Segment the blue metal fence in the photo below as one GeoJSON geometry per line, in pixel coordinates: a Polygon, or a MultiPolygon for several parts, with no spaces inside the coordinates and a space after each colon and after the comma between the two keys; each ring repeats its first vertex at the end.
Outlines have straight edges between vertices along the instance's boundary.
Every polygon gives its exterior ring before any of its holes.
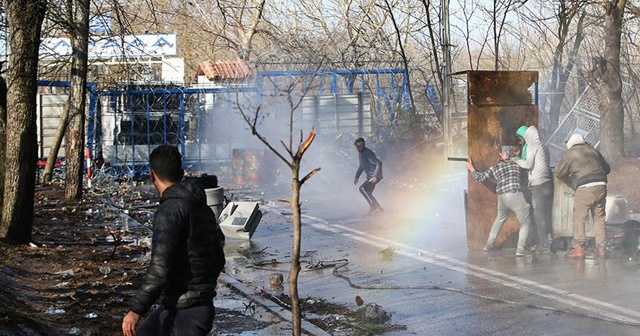
{"type": "MultiPolygon", "coordinates": [[[[350,70],[258,71],[253,83],[228,87],[154,87],[150,85],[126,85],[116,90],[98,90],[96,84],[88,84],[89,92],[87,135],[87,144],[94,159],[103,160],[116,167],[124,167],[129,173],[146,173],[148,169],[148,154],[159,144],[173,144],[179,146],[188,167],[205,167],[230,159],[233,148],[247,146],[262,147],[246,129],[247,125],[238,115],[239,110],[251,113],[259,106],[266,115],[272,115],[276,119],[264,121],[274,128],[288,129],[280,123],[289,118],[279,118],[278,114],[289,114],[289,110],[283,111],[281,104],[283,93],[295,97],[361,93],[372,94],[372,111],[376,111],[374,118],[380,124],[385,113],[393,124],[396,112],[409,107],[407,72],[403,69],[358,69],[350,70]]],[[[69,82],[40,81],[38,85],[47,86],[69,87],[69,82]]]]}

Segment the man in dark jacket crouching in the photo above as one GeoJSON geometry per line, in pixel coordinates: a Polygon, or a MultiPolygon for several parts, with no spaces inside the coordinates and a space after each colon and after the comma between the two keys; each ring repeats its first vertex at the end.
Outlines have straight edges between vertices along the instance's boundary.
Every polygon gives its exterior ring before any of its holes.
{"type": "Polygon", "coordinates": [[[162,335],[205,335],[211,330],[215,312],[213,304],[217,279],[225,264],[222,242],[224,238],[218,228],[213,211],[207,206],[204,188],[199,183],[180,182],[184,174],[181,155],[177,147],[164,145],[156,148],[150,155],[151,180],[161,197],[160,204],[154,216],[150,264],[141,287],[130,304],[130,310],[124,318],[122,324],[123,333],[127,336],[162,335]],[[161,307],[148,315],[136,328],[136,324],[162,294],[161,307]]]}

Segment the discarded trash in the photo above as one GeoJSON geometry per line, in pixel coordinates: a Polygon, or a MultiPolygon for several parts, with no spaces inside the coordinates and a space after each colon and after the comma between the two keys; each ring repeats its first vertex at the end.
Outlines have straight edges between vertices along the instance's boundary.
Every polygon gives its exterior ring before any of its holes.
{"type": "Polygon", "coordinates": [[[45,314],[50,315],[57,315],[64,314],[67,312],[63,309],[50,309],[45,311],[45,314]]]}
{"type": "Polygon", "coordinates": [[[80,335],[82,334],[80,330],[81,329],[79,329],[75,327],[71,328],[68,332],[69,335],[80,335]]]}
{"type": "Polygon", "coordinates": [[[364,311],[364,320],[373,323],[383,323],[390,319],[389,314],[383,310],[381,306],[375,303],[370,303],[365,306],[364,311]]]}
{"type": "Polygon", "coordinates": [[[89,313],[84,316],[86,319],[93,319],[98,317],[98,314],[97,314],[93,312],[89,313]]]}
{"type": "Polygon", "coordinates": [[[211,188],[205,189],[207,204],[213,211],[217,219],[220,216],[223,209],[224,201],[225,201],[224,194],[224,188],[216,185],[216,186],[211,188]]]}
{"type": "Polygon", "coordinates": [[[104,261],[104,264],[100,266],[99,270],[101,274],[103,274],[106,279],[107,275],[111,272],[111,270],[110,266],[109,266],[107,261],[104,261]]]}
{"type": "Polygon", "coordinates": [[[283,281],[284,279],[282,274],[280,273],[275,273],[271,275],[269,279],[269,283],[272,288],[278,288],[282,287],[283,281]]]}
{"type": "Polygon", "coordinates": [[[242,239],[250,239],[255,231],[262,217],[262,213],[258,208],[258,202],[229,202],[225,208],[222,211],[219,217],[219,224],[221,229],[227,238],[242,239]]]}
{"type": "Polygon", "coordinates": [[[67,279],[67,278],[75,276],[75,274],[73,270],[71,269],[70,269],[57,273],[61,275],[62,279],[67,279]]]}
{"type": "Polygon", "coordinates": [[[394,248],[390,247],[383,250],[379,251],[378,256],[379,254],[379,259],[382,261],[390,261],[394,253],[394,248]]]}

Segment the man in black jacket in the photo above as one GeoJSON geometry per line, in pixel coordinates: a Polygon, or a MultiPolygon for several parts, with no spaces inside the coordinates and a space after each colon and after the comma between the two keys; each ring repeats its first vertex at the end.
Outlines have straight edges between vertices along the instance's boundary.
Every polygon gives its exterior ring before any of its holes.
{"type": "Polygon", "coordinates": [[[354,185],[357,185],[360,175],[364,172],[367,178],[359,188],[359,190],[366,200],[370,207],[369,214],[380,212],[383,210],[377,200],[373,195],[376,184],[382,180],[382,162],[378,159],[373,151],[365,146],[365,141],[363,138],[356,139],[354,144],[359,154],[359,166],[355,175],[354,185]]]}
{"type": "Polygon", "coordinates": [[[130,310],[124,318],[122,324],[123,333],[127,336],[162,335],[205,335],[211,330],[215,312],[213,304],[217,279],[225,264],[225,260],[222,243],[224,238],[219,230],[214,213],[207,205],[204,189],[199,183],[179,182],[183,179],[182,158],[176,146],[163,145],[156,148],[150,155],[151,180],[161,197],[153,222],[151,261],[141,287],[130,304],[130,310]],[[140,317],[144,315],[162,294],[161,307],[151,313],[136,327],[140,317]]]}

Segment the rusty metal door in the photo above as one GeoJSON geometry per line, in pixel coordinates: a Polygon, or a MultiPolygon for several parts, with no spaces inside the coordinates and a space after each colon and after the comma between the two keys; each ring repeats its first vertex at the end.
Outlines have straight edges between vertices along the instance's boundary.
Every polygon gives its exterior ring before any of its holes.
{"type": "MultiPolygon", "coordinates": [[[[477,170],[484,171],[498,162],[501,145],[516,145],[515,131],[522,125],[537,126],[538,116],[537,93],[538,71],[471,71],[467,73],[468,81],[468,152],[477,170]]],[[[481,249],[485,244],[497,213],[497,196],[495,192],[495,182],[483,183],[475,182],[469,173],[468,180],[467,205],[467,238],[468,248],[472,250],[481,249]]],[[[497,247],[515,247],[518,235],[519,224],[513,213],[503,227],[496,242],[497,247]]]]}

